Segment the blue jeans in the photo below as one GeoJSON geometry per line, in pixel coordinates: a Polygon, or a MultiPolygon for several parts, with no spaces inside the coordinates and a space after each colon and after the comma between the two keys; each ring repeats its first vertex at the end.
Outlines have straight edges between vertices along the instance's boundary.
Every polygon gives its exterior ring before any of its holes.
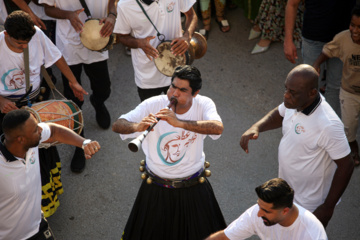
{"type": "MultiPolygon", "coordinates": [[[[338,58],[329,58],[325,63],[321,65],[321,73],[326,66],[326,89],[325,96],[326,100],[334,110],[340,118],[340,105],[339,94],[341,83],[342,74],[342,70],[343,62],[338,58]]],[[[322,52],[323,47],[326,43],[318,41],[315,41],[304,38],[302,38],[302,55],[304,64],[312,65],[318,57],[322,52]]],[[[322,73],[319,78],[319,84],[322,77],[322,73]]]]}

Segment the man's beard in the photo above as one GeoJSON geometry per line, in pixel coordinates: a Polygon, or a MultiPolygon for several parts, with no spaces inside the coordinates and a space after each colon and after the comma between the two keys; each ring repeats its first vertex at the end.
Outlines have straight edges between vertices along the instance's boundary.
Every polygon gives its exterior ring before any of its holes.
{"type": "Polygon", "coordinates": [[[277,224],[277,223],[270,221],[266,218],[264,217],[260,217],[264,220],[265,220],[267,221],[263,221],[264,225],[268,226],[272,226],[276,224],[277,224]]]}

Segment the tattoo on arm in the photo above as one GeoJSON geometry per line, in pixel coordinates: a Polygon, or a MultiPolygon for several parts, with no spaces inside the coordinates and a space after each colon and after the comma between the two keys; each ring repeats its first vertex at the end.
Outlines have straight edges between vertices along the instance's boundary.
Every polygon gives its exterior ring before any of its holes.
{"type": "Polygon", "coordinates": [[[136,127],[137,123],[130,122],[126,120],[121,118],[122,119],[119,119],[113,124],[112,129],[114,132],[122,134],[130,134],[135,132],[136,131],[136,127]]]}
{"type": "Polygon", "coordinates": [[[200,121],[189,121],[181,120],[181,121],[183,124],[183,128],[187,130],[202,134],[218,135],[222,133],[223,129],[224,128],[222,123],[219,121],[214,120],[200,121]]]}

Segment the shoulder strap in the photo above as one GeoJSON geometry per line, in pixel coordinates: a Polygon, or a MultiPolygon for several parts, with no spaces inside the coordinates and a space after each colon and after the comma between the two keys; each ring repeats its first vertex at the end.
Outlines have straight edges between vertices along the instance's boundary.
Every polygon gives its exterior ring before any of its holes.
{"type": "Polygon", "coordinates": [[[85,1],[86,0],[79,0],[81,4],[84,9],[84,11],[86,14],[88,18],[92,18],[90,11],[85,1]]]}
{"type": "Polygon", "coordinates": [[[136,1],[147,18],[153,26],[157,32],[157,36],[160,41],[163,42],[165,39],[165,35],[160,33],[157,29],[156,27],[151,20],[147,14],[145,10],[139,1],[140,0],[136,0],[136,1]]]}

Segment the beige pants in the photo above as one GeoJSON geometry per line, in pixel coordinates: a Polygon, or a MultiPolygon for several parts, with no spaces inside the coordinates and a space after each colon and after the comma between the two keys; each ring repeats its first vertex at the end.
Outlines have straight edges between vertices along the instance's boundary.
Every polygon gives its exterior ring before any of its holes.
{"type": "Polygon", "coordinates": [[[340,94],[339,99],[340,97],[341,116],[344,126],[346,135],[348,140],[348,142],[352,142],[356,140],[356,135],[358,127],[359,116],[360,112],[360,95],[350,93],[341,88],[340,90],[340,94]]]}

